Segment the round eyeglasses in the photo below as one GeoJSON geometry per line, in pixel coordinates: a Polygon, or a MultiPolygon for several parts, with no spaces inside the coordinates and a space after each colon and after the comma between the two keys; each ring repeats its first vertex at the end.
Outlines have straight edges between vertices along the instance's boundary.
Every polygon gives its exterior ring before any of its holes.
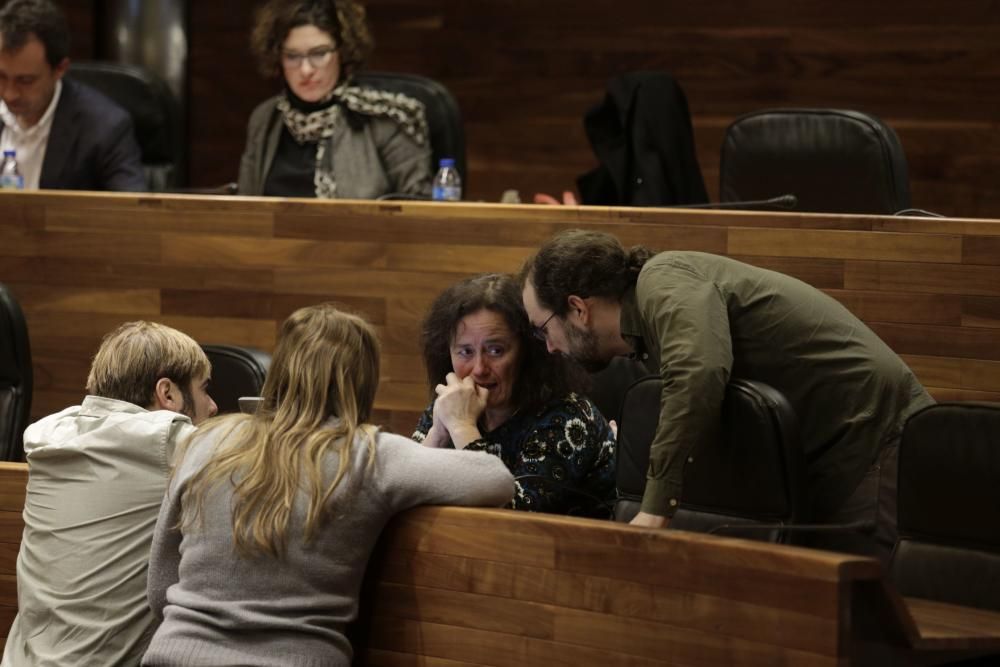
{"type": "Polygon", "coordinates": [[[300,68],[306,59],[314,69],[319,69],[325,67],[330,61],[337,48],[333,46],[325,46],[312,49],[305,54],[293,51],[282,51],[282,61],[285,66],[292,69],[296,69],[300,68]]]}

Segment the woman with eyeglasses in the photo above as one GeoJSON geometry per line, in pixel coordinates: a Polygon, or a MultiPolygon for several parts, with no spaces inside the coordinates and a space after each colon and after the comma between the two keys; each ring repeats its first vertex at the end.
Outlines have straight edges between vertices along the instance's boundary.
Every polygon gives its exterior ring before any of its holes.
{"type": "Polygon", "coordinates": [[[514,475],[516,487],[512,508],[521,510],[609,518],[615,495],[615,437],[609,424],[590,400],[578,393],[583,372],[563,356],[546,354],[543,331],[532,328],[521,301],[521,291],[514,277],[504,274],[486,274],[463,280],[444,291],[433,303],[423,324],[422,346],[433,402],[422,415],[412,438],[428,447],[444,447],[487,452],[499,457],[514,475]]]}
{"type": "Polygon", "coordinates": [[[264,76],[282,76],[285,90],[256,107],[251,116],[238,181],[239,194],[293,197],[346,198],[376,198],[387,193],[430,196],[432,173],[428,126],[422,103],[408,96],[354,85],[351,77],[364,63],[374,45],[365,20],[365,9],[355,0],[268,0],[257,12],[251,43],[264,76]]]}

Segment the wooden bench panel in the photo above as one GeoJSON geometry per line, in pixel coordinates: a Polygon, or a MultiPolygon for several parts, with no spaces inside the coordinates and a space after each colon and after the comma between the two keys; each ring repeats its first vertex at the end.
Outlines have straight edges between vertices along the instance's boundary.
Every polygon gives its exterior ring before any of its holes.
{"type": "Polygon", "coordinates": [[[614,233],[626,244],[642,243],[654,249],[685,249],[719,253],[800,278],[839,299],[912,363],[918,376],[939,399],[1000,397],[1000,221],[638,208],[513,206],[461,203],[282,200],[256,198],[37,192],[0,194],[0,275],[23,304],[31,332],[36,379],[32,413],[35,418],[80,401],[90,359],[104,333],[130,318],[156,319],[184,330],[203,343],[235,343],[272,350],[279,323],[296,308],[323,300],[335,300],[371,319],[381,334],[385,359],[376,408],[386,426],[408,435],[428,397],[419,350],[420,322],[435,294],[460,278],[481,271],[516,271],[539,244],[558,231],[579,226],[614,233]]]}
{"type": "MultiPolygon", "coordinates": [[[[870,655],[900,655],[907,662],[920,650],[927,657],[947,652],[950,657],[1000,650],[1000,614],[917,600],[904,603],[885,585],[879,564],[872,559],[675,531],[646,530],[608,522],[491,509],[427,507],[401,514],[390,522],[371,561],[363,588],[359,620],[351,629],[356,652],[367,665],[461,667],[471,665],[619,665],[637,667],[660,665],[816,665],[871,664],[870,655]],[[848,611],[857,606],[882,610],[878,624],[866,626],[848,611]]],[[[0,640],[4,639],[17,611],[15,556],[21,536],[18,521],[27,481],[26,464],[0,464],[0,640]]]]}
{"type": "Polygon", "coordinates": [[[830,665],[928,662],[1000,650],[1000,614],[920,601],[903,602],[884,582],[880,566],[871,559],[673,531],[651,531],[605,522],[504,511],[461,508],[419,508],[398,517],[388,525],[368,571],[357,638],[360,653],[372,665],[467,664],[763,665],[768,664],[830,665]],[[852,608],[872,612],[853,615],[852,608]]]}
{"type": "Polygon", "coordinates": [[[398,517],[388,528],[370,570],[363,614],[370,621],[365,640],[371,664],[403,664],[398,657],[408,651],[433,658],[478,664],[620,664],[624,665],[701,664],[837,664],[840,642],[837,620],[844,593],[841,577],[880,577],[876,562],[866,559],[678,532],[644,531],[613,523],[494,510],[423,508],[398,517]]]}
{"type": "Polygon", "coordinates": [[[16,562],[23,531],[22,512],[25,500],[25,493],[27,482],[27,464],[0,462],[0,652],[17,612],[16,562]]]}

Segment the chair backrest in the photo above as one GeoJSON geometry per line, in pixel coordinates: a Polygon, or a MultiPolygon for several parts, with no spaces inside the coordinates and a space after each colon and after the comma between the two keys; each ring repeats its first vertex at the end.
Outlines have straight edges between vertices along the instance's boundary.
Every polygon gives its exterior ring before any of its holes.
{"type": "MultiPolygon", "coordinates": [[[[719,436],[715,441],[700,442],[695,451],[693,463],[686,466],[681,506],[671,521],[670,527],[704,533],[727,525],[726,533],[777,542],[788,540],[781,529],[738,531],[741,524],[786,524],[800,522],[804,506],[804,461],[798,439],[798,426],[794,410],[783,395],[766,384],[736,378],[728,385],[723,403],[719,436]]],[[[650,445],[658,427],[662,381],[659,376],[649,376],[635,383],[626,393],[619,426],[617,456],[617,485],[620,498],[616,507],[616,520],[627,521],[637,512],[645,488],[650,445]]]]}
{"type": "Polygon", "coordinates": [[[899,449],[898,516],[899,540],[894,551],[889,575],[902,595],[1000,611],[1000,445],[1000,404],[948,403],[929,407],[913,415],[905,425],[899,449]]]}
{"type": "Polygon", "coordinates": [[[890,214],[910,207],[909,177],[905,155],[896,133],[876,117],[855,111],[824,109],[770,109],[747,114],[735,120],[727,129],[721,152],[720,179],[720,197],[723,202],[759,200],[785,194],[794,194],[798,201],[797,211],[890,214]]]}
{"type": "Polygon", "coordinates": [[[0,459],[7,461],[18,461],[23,459],[23,432],[29,420],[33,386],[33,373],[29,338],[25,318],[17,301],[4,285],[0,283],[0,459]]]}
{"type": "Polygon", "coordinates": [[[467,191],[468,183],[464,127],[458,104],[449,90],[442,84],[432,79],[418,75],[392,72],[366,71],[354,75],[355,84],[383,90],[405,94],[424,103],[429,128],[432,153],[432,173],[437,170],[440,159],[446,157],[453,158],[463,181],[463,190],[467,191]]]}
{"type": "Polygon", "coordinates": [[[176,100],[168,85],[160,78],[141,67],[111,62],[73,62],[68,72],[71,78],[97,90],[131,114],[149,191],[161,192],[174,188],[183,183],[185,158],[180,111],[176,100]]]}
{"type": "Polygon", "coordinates": [[[219,414],[239,412],[238,398],[245,396],[259,396],[272,359],[268,353],[253,348],[230,345],[203,345],[202,347],[212,365],[212,372],[209,393],[218,407],[219,414]]]}
{"type": "Polygon", "coordinates": [[[623,401],[627,391],[634,383],[648,375],[650,371],[642,362],[625,357],[615,357],[606,369],[590,374],[587,396],[607,420],[620,420],[623,401]]]}

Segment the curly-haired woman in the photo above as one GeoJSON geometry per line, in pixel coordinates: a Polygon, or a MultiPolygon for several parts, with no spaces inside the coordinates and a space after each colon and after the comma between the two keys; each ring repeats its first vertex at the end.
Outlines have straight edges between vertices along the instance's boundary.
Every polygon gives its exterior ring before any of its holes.
{"type": "Polygon", "coordinates": [[[258,9],[251,42],[263,75],[283,78],[284,92],[263,102],[251,114],[239,177],[239,194],[331,198],[374,198],[390,193],[429,196],[432,176],[428,126],[422,103],[408,96],[354,85],[351,77],[363,65],[373,46],[363,7],[354,0],[270,0],[258,9]]]}
{"type": "Polygon", "coordinates": [[[517,280],[506,274],[485,274],[461,281],[444,291],[432,305],[423,326],[423,355],[435,401],[422,415],[412,439],[429,446],[489,452],[501,458],[515,477],[516,488],[513,509],[607,518],[615,495],[615,437],[607,421],[590,400],[575,392],[581,372],[560,356],[548,354],[524,311],[517,280]]]}

